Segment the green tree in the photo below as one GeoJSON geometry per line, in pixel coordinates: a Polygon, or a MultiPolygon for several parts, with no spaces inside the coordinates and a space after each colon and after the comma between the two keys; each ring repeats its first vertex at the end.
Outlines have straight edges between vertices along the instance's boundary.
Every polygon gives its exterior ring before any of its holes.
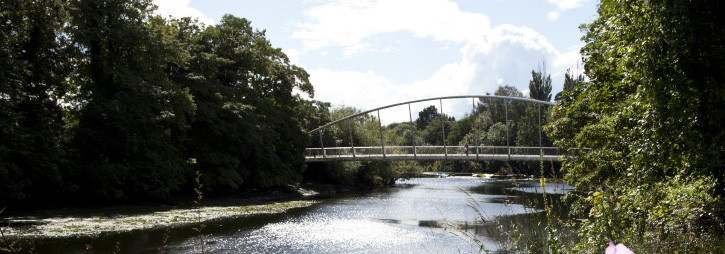
{"type": "MultiPolygon", "coordinates": [[[[551,101],[551,88],[552,90],[551,81],[551,76],[546,74],[545,70],[540,70],[537,72],[532,70],[532,79],[529,83],[529,88],[530,98],[545,101],[551,101]]],[[[544,66],[545,69],[545,63],[544,66]]]]}
{"type": "MultiPolygon", "coordinates": [[[[330,103],[312,100],[306,100],[301,102],[299,109],[299,117],[302,121],[303,129],[308,132],[325,124],[331,122],[330,108],[331,104],[330,103]]],[[[319,136],[316,132],[310,135],[309,147],[321,147],[319,136]]],[[[328,138],[333,140],[331,135],[326,135],[322,138],[328,138]]],[[[325,143],[330,145],[332,141],[329,141],[325,143]]]]}
{"type": "MultiPolygon", "coordinates": [[[[505,147],[514,145],[513,141],[515,140],[512,131],[514,124],[514,122],[510,120],[507,124],[502,122],[498,122],[492,125],[485,134],[483,141],[483,146],[496,146],[497,148],[481,151],[484,153],[494,153],[498,154],[507,153],[507,149],[505,147]],[[508,133],[508,139],[506,138],[508,133]]],[[[514,173],[510,171],[512,166],[509,162],[497,161],[485,161],[486,169],[489,172],[514,173]]]]}
{"type": "Polygon", "coordinates": [[[518,146],[527,147],[538,147],[540,144],[540,139],[539,135],[541,132],[541,146],[552,146],[552,143],[549,139],[547,134],[543,130],[544,125],[548,124],[550,117],[550,107],[548,106],[537,104],[533,104],[526,106],[527,110],[525,114],[518,124],[515,144],[518,146]]]}
{"type": "MultiPolygon", "coordinates": [[[[548,123],[549,108],[538,104],[528,103],[524,106],[525,112],[521,119],[517,129],[516,142],[517,146],[526,146],[530,147],[539,145],[539,133],[543,131],[542,126],[548,123]]],[[[549,75],[541,71],[538,72],[532,71],[532,79],[529,83],[530,94],[529,97],[533,99],[545,101],[550,101],[551,97],[551,79],[549,75]]],[[[551,145],[544,133],[542,133],[541,143],[543,146],[547,146],[551,145]]]]}
{"type": "Polygon", "coordinates": [[[449,129],[446,130],[446,136],[447,144],[456,145],[460,144],[463,145],[468,142],[472,144],[473,140],[466,140],[466,135],[472,131],[474,122],[474,117],[469,116],[463,118],[458,121],[452,123],[449,129]]]}
{"type": "MultiPolygon", "coordinates": [[[[382,161],[372,162],[337,162],[311,163],[304,173],[305,181],[311,181],[337,185],[346,188],[352,187],[369,189],[394,184],[404,171],[410,171],[414,164],[410,163],[382,161]]],[[[325,131],[325,140],[329,135],[331,140],[330,146],[349,147],[351,138],[356,147],[367,146],[380,147],[380,127],[377,117],[367,114],[328,127],[329,131],[325,131]]],[[[360,109],[344,106],[332,108],[330,114],[332,122],[348,116],[362,112],[360,109]]],[[[383,135],[386,146],[398,145],[405,141],[394,128],[383,127],[383,135]]],[[[407,124],[408,128],[413,128],[411,124],[407,124]]],[[[404,127],[406,124],[398,124],[404,127]]]]}
{"type": "Polygon", "coordinates": [[[248,20],[226,15],[219,25],[206,27],[189,18],[167,20],[154,14],[151,0],[0,1],[0,182],[0,203],[21,205],[50,200],[59,195],[80,201],[142,200],[167,199],[183,186],[192,183],[194,170],[202,171],[205,185],[214,193],[236,190],[240,187],[270,187],[298,183],[305,168],[303,153],[311,139],[305,131],[330,121],[329,103],[302,99],[301,93],[313,98],[314,92],[305,70],[291,64],[281,49],[273,48],[264,33],[253,29],[248,20]],[[197,163],[187,163],[193,157],[197,163]]]}
{"type": "Polygon", "coordinates": [[[186,118],[193,108],[191,99],[178,84],[172,82],[168,77],[169,60],[177,57],[168,51],[162,37],[149,25],[151,2],[146,0],[121,1],[79,0],[71,2],[71,36],[79,53],[77,72],[79,77],[74,85],[80,89],[77,100],[81,103],[80,114],[72,142],[72,151],[76,154],[70,175],[72,188],[78,195],[101,199],[148,198],[166,198],[184,182],[186,164],[180,147],[182,138],[173,134],[183,133],[187,127],[186,118]]]}
{"type": "MultiPolygon", "coordinates": [[[[550,107],[544,105],[531,103],[526,103],[523,107],[525,111],[517,123],[515,144],[520,147],[537,147],[539,146],[548,147],[553,144],[548,137],[543,131],[543,126],[548,123],[551,115],[550,107]]],[[[551,77],[542,71],[536,72],[532,70],[532,79],[529,83],[530,94],[530,98],[538,100],[549,101],[551,98],[551,77]]],[[[520,166],[530,174],[540,174],[541,170],[539,162],[531,162],[529,163],[520,163],[520,166]]],[[[551,164],[547,163],[544,166],[546,172],[550,171],[551,164]]]]}
{"type": "Polygon", "coordinates": [[[248,188],[269,187],[298,183],[305,166],[303,152],[310,139],[303,129],[303,124],[309,125],[308,117],[315,117],[317,122],[324,120],[326,116],[318,111],[330,105],[306,102],[292,92],[294,88],[313,96],[313,89],[304,70],[289,63],[287,56],[279,48],[273,48],[263,32],[253,29],[250,21],[225,14],[218,25],[208,27],[193,38],[192,56],[184,83],[192,93],[197,103],[197,110],[190,129],[191,144],[187,151],[188,156],[198,159],[195,167],[202,172],[208,185],[216,191],[233,191],[243,186],[248,188]]]}
{"type": "Polygon", "coordinates": [[[584,76],[581,74],[575,77],[570,68],[565,74],[565,79],[563,85],[563,89],[561,92],[557,93],[555,97],[555,101],[562,101],[566,95],[567,96],[573,98],[577,96],[577,93],[575,92],[575,88],[583,83],[584,83],[584,76]]]}
{"type": "Polygon", "coordinates": [[[715,1],[656,1],[602,1],[599,7],[599,18],[585,27],[587,34],[584,39],[587,44],[582,50],[586,73],[591,81],[572,88],[576,96],[562,101],[554,110],[554,123],[548,128],[557,145],[570,151],[564,156],[563,169],[568,171],[566,179],[577,188],[569,196],[576,200],[575,210],[590,219],[581,226],[579,243],[573,251],[583,253],[599,253],[590,246],[601,245],[611,240],[625,243],[636,252],[669,253],[723,253],[723,197],[725,182],[725,103],[725,28],[722,19],[725,6],[715,1]]]}
{"type": "Polygon", "coordinates": [[[431,123],[424,129],[419,134],[422,138],[424,143],[429,145],[438,146],[442,146],[444,143],[444,127],[445,130],[446,139],[452,127],[456,123],[454,119],[444,114],[433,117],[431,120],[431,123]]]}
{"type": "Polygon", "coordinates": [[[416,125],[419,131],[424,129],[434,121],[434,118],[440,115],[438,112],[437,108],[435,106],[431,105],[418,113],[418,117],[416,120],[416,125]]]}
{"type": "MultiPolygon", "coordinates": [[[[516,146],[521,147],[548,147],[554,146],[553,145],[552,141],[544,130],[544,126],[550,122],[551,116],[551,106],[531,103],[525,106],[526,112],[517,125],[515,140],[516,146]]],[[[528,174],[541,175],[541,165],[539,161],[533,162],[519,162],[518,166],[528,174]]],[[[552,174],[552,163],[543,163],[543,168],[545,173],[552,174]]],[[[539,150],[538,149],[534,151],[538,154],[539,150]]],[[[533,150],[529,149],[527,150],[530,152],[533,150]]]]}
{"type": "Polygon", "coordinates": [[[30,204],[34,201],[47,201],[58,196],[62,180],[61,175],[62,149],[60,148],[63,131],[62,109],[58,101],[63,99],[66,78],[69,72],[68,53],[65,49],[68,42],[67,36],[61,36],[68,17],[65,4],[58,1],[1,1],[0,7],[0,204],[30,204]]]}
{"type": "MultiPolygon", "coordinates": [[[[524,104],[516,101],[501,99],[482,99],[482,108],[490,112],[491,119],[495,123],[499,122],[504,123],[506,119],[516,121],[522,116],[525,111],[524,104]]],[[[523,97],[523,95],[516,87],[508,85],[500,86],[493,94],[497,96],[518,97],[523,97]]]]}
{"type": "MultiPolygon", "coordinates": [[[[481,98],[477,106],[474,120],[471,124],[471,130],[464,136],[474,144],[479,144],[485,146],[515,146],[517,131],[518,122],[525,115],[527,103],[506,99],[495,99],[481,98]]],[[[499,86],[493,94],[497,96],[518,97],[523,97],[523,94],[514,86],[507,85],[503,86],[499,86]]],[[[502,169],[509,169],[512,165],[497,161],[485,161],[485,169],[490,172],[496,172],[502,169]]],[[[483,165],[471,165],[469,168],[478,170],[483,168],[483,165]]],[[[494,150],[487,150],[482,148],[481,153],[490,153],[494,150]]],[[[505,150],[496,150],[497,153],[506,152],[505,150]]]]}
{"type": "Polygon", "coordinates": [[[414,123],[406,122],[400,123],[387,125],[388,128],[395,132],[395,134],[401,137],[401,142],[395,145],[405,146],[409,146],[418,145],[422,143],[422,139],[419,135],[419,132],[416,127],[414,123]]]}

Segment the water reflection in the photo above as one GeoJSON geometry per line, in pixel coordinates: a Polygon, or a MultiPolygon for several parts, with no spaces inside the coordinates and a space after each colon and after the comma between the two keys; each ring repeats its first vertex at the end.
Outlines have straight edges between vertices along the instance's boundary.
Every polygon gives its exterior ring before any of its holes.
{"type": "Polygon", "coordinates": [[[539,181],[525,181],[521,182],[518,182],[517,186],[510,188],[511,190],[524,192],[529,193],[538,194],[542,194],[544,189],[547,194],[565,194],[569,191],[573,190],[573,187],[563,183],[557,182],[547,182],[545,186],[542,191],[542,189],[539,181]]]}
{"type": "MultiPolygon", "coordinates": [[[[221,232],[207,237],[205,248],[211,253],[430,253],[478,253],[479,247],[472,239],[479,239],[489,251],[497,249],[496,238],[502,238],[500,228],[524,218],[529,223],[532,215],[540,214],[540,187],[538,181],[487,180],[476,178],[428,178],[399,181],[396,187],[384,189],[370,194],[346,196],[326,200],[299,213],[291,213],[277,221],[254,226],[242,227],[231,232],[221,232]]],[[[170,253],[195,253],[201,249],[197,239],[190,239],[170,247],[170,253]]],[[[567,186],[562,185],[548,189],[546,193],[564,192],[567,186]]]]}

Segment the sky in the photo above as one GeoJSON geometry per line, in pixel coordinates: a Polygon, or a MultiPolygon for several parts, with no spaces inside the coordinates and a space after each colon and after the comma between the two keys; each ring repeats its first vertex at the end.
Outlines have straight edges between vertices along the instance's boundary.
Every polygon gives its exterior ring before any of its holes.
{"type": "MultiPolygon", "coordinates": [[[[365,110],[401,102],[434,97],[493,93],[500,85],[512,85],[527,95],[532,70],[542,70],[552,76],[552,96],[561,91],[565,72],[570,68],[576,73],[582,73],[580,49],[584,44],[579,26],[597,19],[597,1],[593,0],[245,0],[152,0],[159,7],[156,13],[166,16],[180,17],[191,16],[208,25],[217,24],[226,13],[250,20],[255,29],[264,30],[273,47],[280,48],[286,53],[292,63],[307,70],[315,90],[314,99],[329,102],[334,106],[351,106],[365,110]]],[[[443,112],[459,118],[471,112],[471,100],[443,100],[443,112]]],[[[383,124],[410,120],[407,106],[380,111],[383,124]]],[[[437,101],[412,104],[414,118],[422,108],[432,105],[439,107],[437,101]]]]}

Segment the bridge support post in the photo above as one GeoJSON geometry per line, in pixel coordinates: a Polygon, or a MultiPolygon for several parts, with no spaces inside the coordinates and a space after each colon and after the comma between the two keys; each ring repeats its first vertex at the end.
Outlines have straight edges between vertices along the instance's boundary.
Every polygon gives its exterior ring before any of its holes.
{"type": "Polygon", "coordinates": [[[412,135],[411,136],[414,155],[414,158],[417,158],[417,150],[415,142],[415,130],[417,127],[413,124],[412,119],[412,112],[410,103],[408,103],[409,112],[409,116],[410,122],[413,127],[412,135]]]}
{"type": "Polygon", "coordinates": [[[353,131],[354,124],[355,123],[351,124],[349,129],[350,131],[351,141],[350,139],[351,145],[352,155],[354,159],[356,156],[354,144],[354,140],[353,131]]]}
{"type": "Polygon", "coordinates": [[[445,159],[447,162],[447,148],[445,132],[445,122],[446,120],[443,113],[442,100],[443,99],[439,99],[441,112],[441,122],[442,126],[443,142],[444,147],[445,159]]]}
{"type": "Polygon", "coordinates": [[[472,98],[472,111],[473,109],[471,116],[474,117],[473,122],[474,140],[476,148],[476,161],[480,160],[479,159],[479,144],[477,136],[476,123],[475,115],[476,111],[475,102],[475,98],[472,98]]]}
{"type": "Polygon", "coordinates": [[[378,117],[379,127],[381,142],[381,146],[384,160],[386,157],[386,155],[384,143],[384,138],[382,128],[382,123],[379,111],[378,109],[377,113],[378,117]]]}
{"type": "MultiPolygon", "coordinates": [[[[541,170],[543,171],[543,156],[542,137],[542,133],[541,114],[541,106],[539,105],[537,106],[538,110],[538,115],[539,131],[539,135],[540,161],[541,170]]],[[[544,177],[543,174],[542,177],[544,177]]]]}
{"type": "Polygon", "coordinates": [[[322,153],[323,158],[326,158],[326,153],[324,148],[323,137],[323,132],[321,129],[320,131],[319,134],[320,132],[319,138],[320,136],[320,142],[322,153]]]}
{"type": "Polygon", "coordinates": [[[504,99],[505,113],[505,119],[506,123],[505,124],[506,133],[507,153],[507,158],[510,163],[511,157],[511,150],[509,140],[509,132],[508,115],[508,111],[507,106],[508,104],[506,99],[504,99]]]}

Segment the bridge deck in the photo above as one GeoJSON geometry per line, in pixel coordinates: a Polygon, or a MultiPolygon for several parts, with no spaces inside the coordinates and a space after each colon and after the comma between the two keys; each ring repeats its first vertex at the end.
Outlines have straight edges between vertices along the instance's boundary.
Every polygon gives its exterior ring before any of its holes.
{"type": "MultiPolygon", "coordinates": [[[[509,155],[505,154],[479,154],[478,157],[474,154],[464,155],[466,154],[416,154],[418,155],[410,154],[361,154],[359,155],[328,155],[324,157],[322,156],[306,156],[305,159],[308,162],[319,162],[342,161],[383,161],[387,160],[391,161],[398,160],[421,160],[419,161],[438,160],[477,161],[505,161],[509,160],[509,155]]],[[[515,155],[510,155],[510,160],[515,161],[539,161],[542,157],[539,155],[515,155]]],[[[548,161],[556,161],[562,156],[558,155],[543,155],[543,160],[548,161]]]]}

